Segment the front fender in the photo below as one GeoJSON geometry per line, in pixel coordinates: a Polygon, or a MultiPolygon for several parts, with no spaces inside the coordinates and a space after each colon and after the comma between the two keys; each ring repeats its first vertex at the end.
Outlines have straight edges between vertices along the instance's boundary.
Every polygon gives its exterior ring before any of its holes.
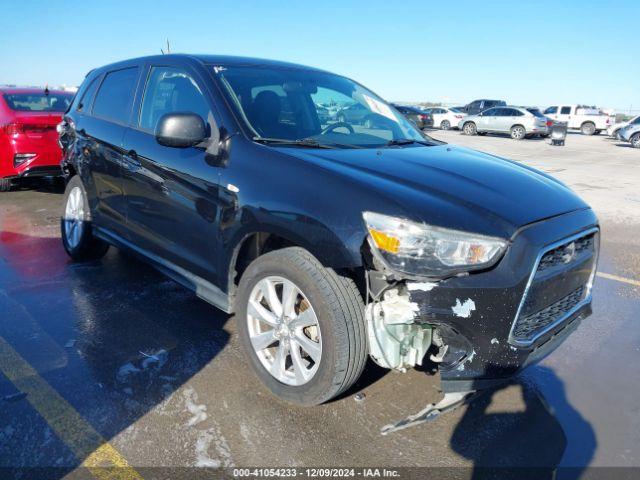
{"type": "Polygon", "coordinates": [[[324,266],[335,269],[354,268],[362,265],[362,259],[359,248],[363,241],[364,230],[355,225],[342,230],[343,237],[316,219],[298,213],[267,210],[263,208],[244,207],[239,214],[238,228],[229,229],[223,233],[224,257],[221,274],[221,278],[228,278],[231,272],[241,246],[246,239],[255,234],[262,233],[275,235],[290,243],[301,247],[307,250],[317,258],[324,266]]]}

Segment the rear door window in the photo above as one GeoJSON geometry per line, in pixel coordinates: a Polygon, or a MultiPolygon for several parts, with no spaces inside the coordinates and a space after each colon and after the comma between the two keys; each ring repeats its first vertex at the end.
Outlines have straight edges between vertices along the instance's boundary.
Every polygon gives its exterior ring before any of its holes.
{"type": "Polygon", "coordinates": [[[106,75],[102,83],[95,99],[92,112],[95,116],[118,123],[128,124],[138,75],[138,67],[133,67],[111,72],[106,75]]]}
{"type": "Polygon", "coordinates": [[[571,107],[569,106],[562,106],[561,109],[560,114],[565,115],[571,114],[571,107]]]}

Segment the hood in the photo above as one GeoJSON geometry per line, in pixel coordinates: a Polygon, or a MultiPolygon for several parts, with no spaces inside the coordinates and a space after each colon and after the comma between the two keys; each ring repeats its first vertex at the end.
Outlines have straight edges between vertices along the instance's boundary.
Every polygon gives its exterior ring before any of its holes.
{"type": "MultiPolygon", "coordinates": [[[[437,146],[388,148],[377,150],[365,149],[308,150],[285,148],[282,151],[352,178],[366,188],[377,190],[381,198],[401,207],[410,218],[432,224],[482,233],[510,235],[518,228],[533,222],[588,207],[574,192],[557,180],[541,172],[511,161],[469,149],[448,145],[437,146]]],[[[385,214],[380,207],[371,209],[385,214]]]]}

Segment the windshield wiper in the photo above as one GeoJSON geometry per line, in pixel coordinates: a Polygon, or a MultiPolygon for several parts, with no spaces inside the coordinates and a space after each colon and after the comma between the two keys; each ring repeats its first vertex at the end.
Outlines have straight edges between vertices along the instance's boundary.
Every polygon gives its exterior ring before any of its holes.
{"type": "Polygon", "coordinates": [[[389,141],[384,145],[389,146],[398,146],[414,144],[419,144],[427,146],[433,146],[437,144],[425,140],[423,141],[419,140],[407,139],[395,139],[389,141]]]}
{"type": "Polygon", "coordinates": [[[288,145],[304,147],[311,148],[319,148],[332,149],[337,147],[335,147],[327,144],[323,144],[314,140],[310,139],[285,139],[265,137],[254,137],[253,141],[260,143],[271,145],[288,145]]]}

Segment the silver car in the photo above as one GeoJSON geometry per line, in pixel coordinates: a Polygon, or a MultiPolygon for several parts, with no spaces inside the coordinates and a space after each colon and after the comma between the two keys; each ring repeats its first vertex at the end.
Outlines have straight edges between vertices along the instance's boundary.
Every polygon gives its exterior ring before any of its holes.
{"type": "Polygon", "coordinates": [[[548,136],[549,132],[549,128],[552,124],[551,120],[544,116],[539,109],[531,107],[501,106],[488,109],[476,115],[471,115],[464,118],[459,121],[458,126],[464,134],[470,135],[492,133],[506,133],[510,134],[511,138],[519,140],[529,137],[536,136],[548,136]]]}
{"type": "Polygon", "coordinates": [[[631,143],[631,146],[635,148],[640,148],[640,124],[632,124],[620,129],[617,134],[619,139],[631,143]]]}

